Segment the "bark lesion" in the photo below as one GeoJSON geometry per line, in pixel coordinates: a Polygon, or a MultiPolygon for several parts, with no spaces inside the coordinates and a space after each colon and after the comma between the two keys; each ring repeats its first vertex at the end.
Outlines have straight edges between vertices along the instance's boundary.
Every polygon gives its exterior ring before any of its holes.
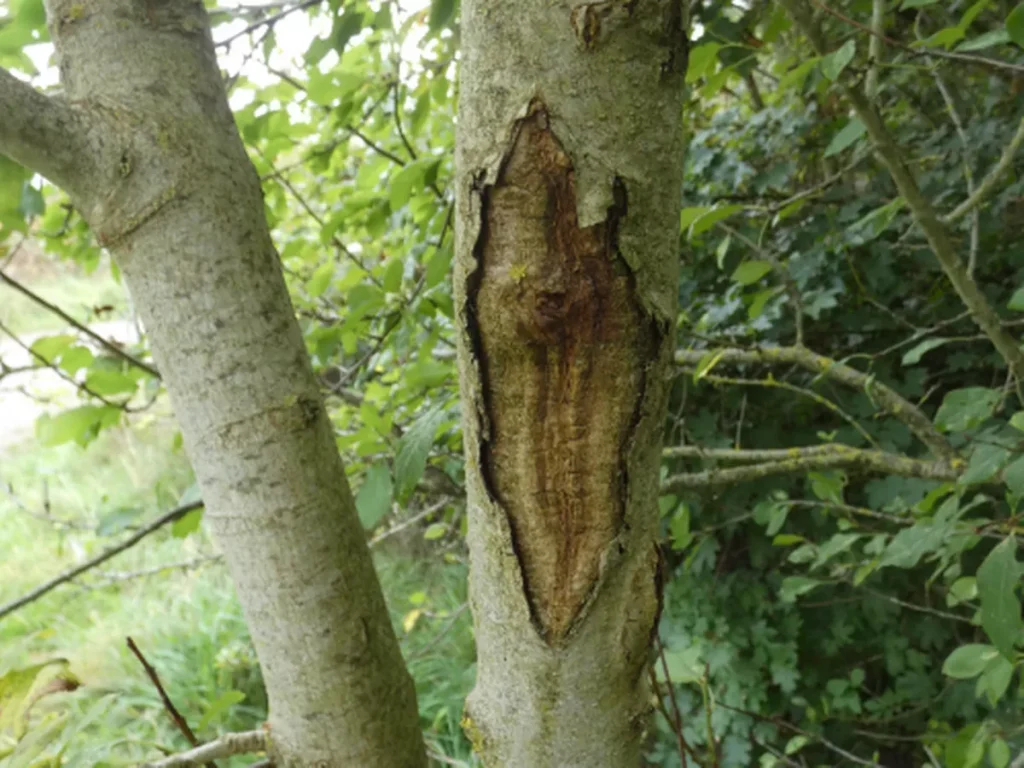
{"type": "Polygon", "coordinates": [[[480,368],[486,430],[481,442],[480,466],[491,496],[506,511],[535,626],[549,644],[566,638],[599,581],[602,558],[623,528],[629,495],[626,461],[645,390],[645,365],[658,341],[657,329],[637,300],[635,280],[617,248],[619,223],[626,214],[625,186],[618,181],[613,188],[614,203],[604,221],[586,228],[578,224],[576,176],[570,157],[551,129],[545,108],[537,102],[519,124],[495,184],[482,192],[481,230],[476,246],[477,268],[469,284],[470,330],[480,368]]]}

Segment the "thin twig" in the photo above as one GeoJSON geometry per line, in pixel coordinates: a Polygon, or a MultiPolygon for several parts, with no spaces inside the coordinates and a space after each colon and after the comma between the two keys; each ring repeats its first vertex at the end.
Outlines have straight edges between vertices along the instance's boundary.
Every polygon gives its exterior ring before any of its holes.
{"type": "Polygon", "coordinates": [[[0,270],[0,280],[21,293],[39,306],[56,315],[109,352],[156,378],[160,378],[160,374],[155,367],[138,359],[117,345],[106,339],[82,323],[78,321],[59,307],[49,302],[9,275],[0,270]]]}
{"type": "Polygon", "coordinates": [[[242,37],[264,26],[273,25],[285,17],[297,11],[321,4],[324,0],[306,0],[292,7],[284,9],[277,13],[252,23],[242,30],[215,44],[218,47],[224,47],[228,46],[237,39],[242,37]]]}
{"type": "Polygon", "coordinates": [[[1005,147],[999,160],[969,197],[949,213],[942,218],[943,223],[950,224],[970,212],[984,201],[994,189],[1000,178],[1010,167],[1016,155],[1024,144],[1024,119],[1022,119],[1014,135],[1005,147]]]}
{"type": "Polygon", "coordinates": [[[227,758],[236,755],[259,753],[267,750],[267,735],[262,729],[244,732],[228,733],[208,743],[186,752],[143,764],[139,768],[191,768],[215,759],[227,758]]]}
{"type": "MultiPolygon", "coordinates": [[[[126,638],[127,646],[139,661],[159,695],[162,703],[175,725],[191,746],[195,747],[199,745],[199,741],[185,719],[169,697],[155,669],[147,660],[131,636],[126,638]]],[[[211,760],[204,764],[209,768],[217,768],[211,760]]]]}
{"type": "Polygon", "coordinates": [[[1024,73],[1024,66],[1019,65],[999,60],[973,55],[949,52],[943,50],[931,49],[924,51],[913,48],[874,30],[870,27],[855,20],[817,0],[808,0],[815,6],[827,13],[860,30],[877,37],[889,45],[896,47],[908,52],[916,57],[925,56],[933,56],[941,58],[975,64],[997,69],[1003,69],[1018,73],[1024,73]]]}
{"type": "Polygon", "coordinates": [[[198,501],[172,509],[136,531],[122,542],[105,550],[98,555],[66,571],[18,598],[0,606],[0,619],[45,595],[57,587],[68,582],[137,544],[152,533],[169,524],[202,507],[203,501],[198,501]]]}

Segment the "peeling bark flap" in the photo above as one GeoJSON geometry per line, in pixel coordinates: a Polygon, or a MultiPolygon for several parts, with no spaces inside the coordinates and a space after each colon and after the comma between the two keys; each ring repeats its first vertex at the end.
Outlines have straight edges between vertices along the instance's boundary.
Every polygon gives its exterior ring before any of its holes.
{"type": "Polygon", "coordinates": [[[482,444],[481,463],[490,492],[508,513],[534,621],[549,644],[564,639],[599,578],[600,558],[623,524],[627,488],[626,455],[643,394],[645,362],[657,347],[656,327],[637,302],[633,277],[616,250],[617,223],[625,214],[625,189],[616,183],[615,203],[604,222],[582,229],[577,226],[575,176],[571,160],[550,128],[544,108],[536,104],[520,125],[494,187],[483,190],[482,226],[476,249],[478,267],[469,286],[471,329],[479,359],[490,438],[482,444]]]}

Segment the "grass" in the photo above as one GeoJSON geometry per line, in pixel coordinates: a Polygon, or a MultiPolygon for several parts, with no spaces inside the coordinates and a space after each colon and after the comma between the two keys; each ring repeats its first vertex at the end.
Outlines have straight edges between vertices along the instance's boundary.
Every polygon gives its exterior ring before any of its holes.
{"type": "MultiPolygon", "coordinates": [[[[66,714],[69,722],[54,745],[63,746],[65,766],[123,766],[188,747],[161,706],[157,693],[124,643],[130,634],[158,671],[173,701],[202,739],[223,732],[257,727],[266,717],[265,693],[241,611],[224,568],[215,562],[196,569],[175,570],[105,586],[103,575],[91,574],[0,620],[0,672],[55,657],[65,657],[83,685],[77,691],[48,698],[40,710],[66,714]],[[242,702],[221,708],[232,690],[245,694],[242,702]]],[[[62,530],[34,517],[7,498],[0,497],[0,602],[6,601],[111,544],[112,539],[94,533],[106,521],[144,520],[173,505],[192,481],[187,460],[173,449],[173,427],[169,419],[143,419],[134,427],[107,431],[85,450],[72,445],[46,450],[29,445],[0,458],[0,481],[12,483],[22,505],[32,512],[45,509],[82,529],[62,530]]],[[[474,653],[466,601],[464,565],[445,563],[442,558],[416,559],[394,549],[376,555],[377,565],[410,670],[416,681],[425,736],[431,750],[471,765],[470,749],[459,727],[463,700],[474,677],[474,653]]],[[[203,532],[179,540],[165,529],[109,562],[101,571],[107,576],[191,560],[214,551],[203,532]]],[[[218,762],[229,768],[248,764],[251,757],[218,762]]]]}

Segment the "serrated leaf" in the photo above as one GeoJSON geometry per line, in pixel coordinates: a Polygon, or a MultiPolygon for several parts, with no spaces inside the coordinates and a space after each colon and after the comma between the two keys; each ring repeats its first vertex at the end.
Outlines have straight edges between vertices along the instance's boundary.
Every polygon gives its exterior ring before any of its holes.
{"type": "Polygon", "coordinates": [[[731,277],[732,280],[742,285],[749,285],[758,281],[772,270],[773,266],[770,261],[762,260],[752,260],[740,264],[733,273],[731,277]]]}
{"type": "Polygon", "coordinates": [[[659,682],[666,682],[670,680],[672,684],[687,684],[695,682],[702,678],[704,670],[701,660],[703,649],[698,645],[694,645],[682,650],[673,649],[665,652],[664,656],[665,664],[655,664],[656,675],[659,682]]]}
{"type": "Polygon", "coordinates": [[[946,676],[956,679],[970,679],[980,674],[988,663],[994,658],[998,656],[998,651],[990,645],[978,644],[968,644],[955,649],[946,659],[943,664],[942,671],[946,676]]]}
{"type": "Polygon", "coordinates": [[[826,148],[824,155],[826,157],[832,156],[841,152],[849,147],[861,138],[866,132],[866,127],[859,118],[855,118],[848,123],[844,128],[835,135],[826,148]]]}
{"type": "Polygon", "coordinates": [[[425,471],[427,458],[433,445],[434,436],[443,414],[440,408],[422,415],[406,432],[400,440],[394,466],[398,500],[403,501],[417,484],[425,471]]]}
{"type": "Polygon", "coordinates": [[[918,364],[926,353],[947,343],[952,340],[940,337],[924,340],[916,345],[905,353],[902,358],[901,363],[905,366],[918,364]]]}
{"type": "Polygon", "coordinates": [[[976,579],[981,608],[981,624],[994,646],[1006,657],[1012,659],[1015,644],[1023,639],[1024,625],[1021,616],[1021,604],[1015,593],[1020,581],[1021,571],[1016,559],[1017,543],[1015,537],[1011,535],[993,549],[978,569],[976,579]]]}
{"type": "Polygon", "coordinates": [[[958,480],[963,485],[971,485],[986,482],[996,475],[1007,462],[1011,455],[1008,449],[1001,446],[986,443],[979,445],[972,451],[967,468],[958,480]]]}
{"type": "Polygon", "coordinates": [[[941,431],[958,432],[972,429],[991,417],[1000,397],[998,390],[976,387],[955,390],[946,394],[935,416],[935,424],[941,431]]]}
{"type": "Polygon", "coordinates": [[[841,47],[835,51],[827,55],[822,59],[821,66],[822,74],[831,81],[836,81],[842,72],[854,57],[856,50],[856,42],[851,38],[841,47]]]}
{"type": "Polygon", "coordinates": [[[391,508],[393,485],[390,471],[385,464],[374,464],[367,472],[356,498],[356,506],[360,520],[364,529],[372,529],[391,508]]]}

